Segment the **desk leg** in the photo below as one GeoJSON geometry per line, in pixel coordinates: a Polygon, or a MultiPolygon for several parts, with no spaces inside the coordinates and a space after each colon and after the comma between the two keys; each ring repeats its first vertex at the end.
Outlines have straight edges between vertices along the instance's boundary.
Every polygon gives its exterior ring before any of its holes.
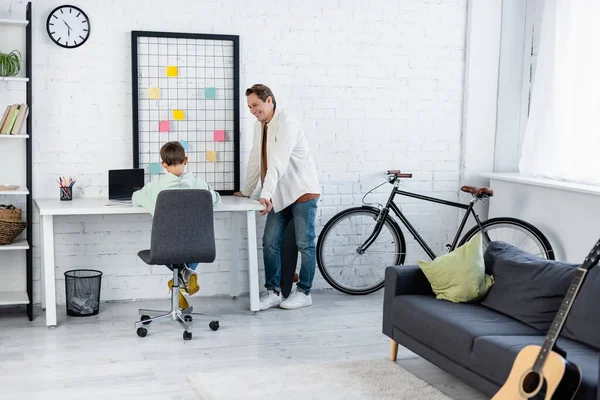
{"type": "Polygon", "coordinates": [[[241,224],[240,223],[241,217],[238,212],[232,212],[232,231],[233,235],[231,238],[231,259],[232,261],[230,273],[230,294],[234,300],[239,296],[240,292],[239,285],[239,278],[240,262],[239,257],[241,224]]]}
{"type": "Polygon", "coordinates": [[[257,237],[256,236],[256,220],[255,211],[247,211],[247,229],[248,233],[247,236],[248,244],[247,242],[248,252],[249,268],[248,272],[249,276],[250,311],[260,311],[259,302],[259,294],[258,271],[257,237]]]}
{"type": "Polygon", "coordinates": [[[56,299],[56,292],[54,254],[54,240],[53,219],[53,215],[44,215],[42,218],[42,224],[43,230],[42,234],[43,248],[43,256],[42,254],[43,264],[44,288],[46,312],[46,326],[57,326],[56,299]]]}
{"type": "MultiPolygon", "coordinates": [[[[40,282],[41,302],[42,308],[45,312],[46,307],[45,290],[44,284],[45,286],[44,255],[44,241],[40,239],[40,252],[41,256],[40,271],[40,282]]],[[[44,230],[44,222],[43,216],[40,215],[40,228],[39,226],[40,232],[40,238],[44,239],[43,238],[44,230]]]]}

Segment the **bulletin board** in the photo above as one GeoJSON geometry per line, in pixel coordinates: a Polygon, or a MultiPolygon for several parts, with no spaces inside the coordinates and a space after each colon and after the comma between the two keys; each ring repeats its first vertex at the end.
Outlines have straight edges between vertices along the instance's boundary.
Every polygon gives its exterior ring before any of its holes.
{"type": "Polygon", "coordinates": [[[132,76],[133,168],[144,168],[147,182],[166,172],[161,166],[160,147],[168,141],[179,141],[186,150],[188,161],[187,171],[202,178],[221,194],[229,195],[239,190],[240,183],[239,120],[240,113],[239,84],[239,36],[205,34],[141,31],[132,31],[132,76]]]}

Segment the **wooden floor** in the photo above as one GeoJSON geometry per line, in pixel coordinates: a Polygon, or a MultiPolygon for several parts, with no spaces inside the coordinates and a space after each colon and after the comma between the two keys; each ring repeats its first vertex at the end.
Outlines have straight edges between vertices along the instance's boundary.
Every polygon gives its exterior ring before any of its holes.
{"type": "MultiPolygon", "coordinates": [[[[194,317],[193,341],[182,341],[182,330],[178,324],[167,322],[151,326],[147,338],[138,338],[134,328],[138,308],[166,308],[166,301],[102,303],[98,316],[82,318],[67,317],[63,307],[58,309],[59,327],[52,329],[46,328],[42,311],[38,307],[34,322],[29,322],[23,310],[0,309],[0,399],[135,399],[198,399],[197,395],[187,378],[194,371],[235,366],[257,367],[270,364],[274,366],[295,363],[321,363],[384,358],[389,357],[389,340],[381,332],[382,293],[366,296],[348,296],[332,291],[313,292],[313,307],[291,311],[276,309],[258,313],[249,312],[248,297],[237,300],[193,297],[189,300],[197,312],[211,313],[219,317],[221,328],[215,333],[207,327],[211,318],[194,317]]],[[[398,357],[399,364],[455,399],[466,400],[480,400],[486,397],[400,346],[398,357]]]]}

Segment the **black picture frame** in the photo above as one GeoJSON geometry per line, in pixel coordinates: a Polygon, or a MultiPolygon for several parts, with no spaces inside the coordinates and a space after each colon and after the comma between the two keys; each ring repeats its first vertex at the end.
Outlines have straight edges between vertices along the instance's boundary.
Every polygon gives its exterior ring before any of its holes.
{"type": "Polygon", "coordinates": [[[138,39],[142,37],[168,38],[185,39],[194,39],[228,41],[233,42],[233,56],[234,60],[233,64],[234,74],[233,73],[234,85],[233,90],[234,96],[234,190],[217,190],[222,195],[231,195],[240,190],[240,75],[239,52],[239,35],[234,35],[191,33],[135,30],[131,32],[131,58],[132,102],[132,132],[133,168],[139,168],[140,163],[139,132],[139,108],[138,61],[138,39]]]}

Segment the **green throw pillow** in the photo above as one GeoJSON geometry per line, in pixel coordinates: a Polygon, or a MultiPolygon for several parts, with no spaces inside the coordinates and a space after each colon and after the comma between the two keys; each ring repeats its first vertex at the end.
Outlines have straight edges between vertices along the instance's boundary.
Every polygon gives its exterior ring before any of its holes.
{"type": "Polygon", "coordinates": [[[438,257],[431,262],[427,262],[419,260],[418,264],[430,283],[437,299],[441,299],[453,302],[469,302],[477,299],[485,295],[493,285],[494,277],[485,274],[485,266],[483,256],[481,233],[477,233],[471,240],[447,254],[438,257]]]}

